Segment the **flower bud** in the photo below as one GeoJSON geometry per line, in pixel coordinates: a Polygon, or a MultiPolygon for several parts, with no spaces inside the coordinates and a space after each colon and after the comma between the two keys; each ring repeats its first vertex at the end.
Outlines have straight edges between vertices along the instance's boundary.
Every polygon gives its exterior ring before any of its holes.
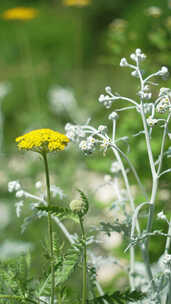
{"type": "Polygon", "coordinates": [[[85,208],[85,204],[84,201],[77,199],[79,200],[72,200],[70,204],[70,209],[75,213],[79,213],[77,214],[82,213],[83,213],[85,208]]]}

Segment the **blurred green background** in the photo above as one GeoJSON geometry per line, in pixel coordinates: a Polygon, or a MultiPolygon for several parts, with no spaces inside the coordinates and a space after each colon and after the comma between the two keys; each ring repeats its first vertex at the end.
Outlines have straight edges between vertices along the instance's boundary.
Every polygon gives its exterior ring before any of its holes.
{"type": "MultiPolygon", "coordinates": [[[[36,193],[34,185],[37,180],[44,179],[43,172],[43,165],[40,159],[29,153],[18,152],[15,143],[15,138],[32,129],[39,128],[50,128],[64,133],[64,127],[67,122],[74,123],[84,123],[91,116],[93,125],[108,124],[108,116],[111,110],[105,110],[103,106],[98,103],[98,98],[106,86],[111,86],[114,92],[119,92],[121,95],[135,97],[138,86],[137,80],[131,77],[129,71],[119,68],[119,62],[122,57],[129,57],[130,53],[137,48],[141,48],[148,58],[143,66],[148,73],[158,70],[163,65],[171,69],[171,2],[165,0],[143,1],[131,0],[95,0],[89,1],[89,5],[75,5],[69,5],[69,0],[65,2],[56,0],[46,1],[40,0],[14,1],[7,0],[0,3],[0,70],[1,136],[2,143],[1,147],[0,188],[1,193],[0,202],[0,214],[8,218],[1,227],[0,242],[2,250],[5,240],[13,241],[20,240],[33,244],[33,273],[38,275],[41,262],[41,241],[46,235],[46,225],[44,220],[34,222],[24,234],[20,235],[20,225],[23,221],[24,216],[28,216],[31,212],[28,206],[25,207],[20,219],[16,218],[14,205],[17,200],[13,193],[9,194],[7,190],[7,183],[11,180],[20,180],[25,190],[36,193]],[[7,20],[2,17],[6,10],[21,6],[37,9],[37,16],[30,20],[7,20]],[[54,87],[69,91],[72,96],[74,108],[62,103],[58,105],[52,104],[50,95],[54,87]],[[7,94],[3,94],[3,85],[8,85],[7,94]]],[[[92,176],[96,184],[103,179],[103,175],[109,173],[110,164],[113,156],[109,151],[105,158],[102,153],[98,152],[89,157],[83,156],[76,146],[72,146],[67,151],[50,156],[49,161],[53,183],[62,188],[68,197],[68,201],[74,198],[76,185],[89,192],[84,183],[86,174],[92,176]]],[[[129,139],[132,146],[129,156],[140,173],[143,183],[150,189],[150,176],[144,142],[142,136],[129,139]]],[[[129,112],[125,115],[121,113],[118,125],[118,136],[128,136],[135,133],[142,128],[140,119],[135,112],[129,112]]],[[[169,205],[170,197],[170,183],[169,175],[163,177],[157,210],[163,209],[170,213],[169,205]]],[[[111,204],[106,205],[94,198],[92,209],[92,218],[97,212],[97,221],[106,218],[104,210],[110,208],[111,204]]],[[[162,131],[158,126],[154,134],[153,148],[156,157],[159,153],[160,143],[158,139],[162,131]]],[[[161,253],[162,245],[163,239],[157,251],[155,241],[151,248],[153,260],[157,259],[161,253]]],[[[123,245],[110,251],[120,257],[125,256],[122,252],[123,245]]],[[[160,86],[170,87],[171,82],[169,78],[165,82],[160,80],[160,86]]],[[[77,229],[75,224],[66,223],[73,233],[77,229]]],[[[169,168],[169,158],[164,161],[164,167],[169,168]]],[[[135,180],[131,176],[131,183],[135,185],[135,180]]],[[[156,222],[157,228],[160,223],[156,222]]],[[[116,106],[120,106],[119,101],[116,106]]],[[[121,281],[121,285],[126,283],[121,281]]]]}

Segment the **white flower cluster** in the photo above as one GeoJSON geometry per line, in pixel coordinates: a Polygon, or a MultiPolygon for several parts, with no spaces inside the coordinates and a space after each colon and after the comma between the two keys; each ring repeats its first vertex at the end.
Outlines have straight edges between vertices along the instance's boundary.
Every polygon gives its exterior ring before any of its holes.
{"type": "Polygon", "coordinates": [[[116,162],[112,162],[112,164],[110,170],[111,173],[118,173],[121,169],[121,167],[118,161],[114,161],[116,162]]]}
{"type": "Polygon", "coordinates": [[[20,185],[19,181],[10,181],[8,184],[8,191],[11,192],[17,191],[21,189],[21,185],[20,185]]]}
{"type": "Polygon", "coordinates": [[[137,48],[139,49],[136,49],[135,53],[132,53],[130,56],[130,57],[133,61],[138,62],[142,61],[146,59],[146,55],[143,53],[142,53],[141,49],[137,48]]]}
{"type": "Polygon", "coordinates": [[[85,133],[81,127],[82,126],[76,125],[72,125],[74,124],[67,123],[65,126],[66,135],[71,141],[78,142],[80,139],[81,138],[85,137],[85,133]]]}
{"type": "Polygon", "coordinates": [[[156,107],[156,111],[161,114],[162,114],[168,111],[169,110],[171,110],[171,90],[168,88],[161,88],[159,93],[159,97],[161,97],[160,101],[159,102],[156,107]]]}
{"type": "Polygon", "coordinates": [[[112,94],[111,87],[107,86],[105,89],[105,90],[107,94],[108,95],[105,95],[101,94],[98,100],[100,104],[101,102],[107,109],[111,107],[112,103],[116,100],[119,99],[119,96],[116,96],[112,94]]]}
{"type": "Polygon", "coordinates": [[[147,123],[149,127],[153,127],[158,123],[158,119],[152,118],[154,117],[150,116],[147,118],[147,123]]]}
{"type": "Polygon", "coordinates": [[[150,89],[149,85],[145,85],[143,90],[139,91],[138,94],[139,95],[141,99],[147,99],[147,100],[151,99],[152,95],[153,94],[149,91],[150,89]]]}
{"type": "Polygon", "coordinates": [[[81,141],[79,145],[80,150],[86,154],[87,155],[92,153],[95,149],[97,142],[97,141],[93,136],[89,136],[86,140],[81,141]]]}

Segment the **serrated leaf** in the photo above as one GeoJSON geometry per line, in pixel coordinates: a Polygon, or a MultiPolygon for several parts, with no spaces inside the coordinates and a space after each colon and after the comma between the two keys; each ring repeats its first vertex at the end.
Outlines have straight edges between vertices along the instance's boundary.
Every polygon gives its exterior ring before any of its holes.
{"type": "Polygon", "coordinates": [[[111,295],[105,294],[103,296],[97,297],[91,300],[87,300],[87,304],[104,304],[104,301],[107,301],[108,304],[126,304],[129,300],[129,302],[133,302],[141,300],[144,298],[145,298],[146,295],[139,291],[133,290],[135,291],[130,291],[128,290],[124,292],[116,291],[112,294],[111,295]]]}
{"type": "Polygon", "coordinates": [[[63,219],[71,219],[76,222],[79,223],[79,219],[77,215],[72,212],[71,209],[67,208],[64,208],[56,206],[39,206],[35,208],[41,211],[46,211],[47,213],[49,212],[53,215],[59,216],[58,217],[58,218],[63,219]]]}
{"type": "Polygon", "coordinates": [[[81,198],[85,205],[84,208],[84,213],[83,211],[82,215],[86,215],[88,212],[89,208],[89,204],[88,199],[84,193],[84,192],[79,189],[76,190],[79,192],[81,198]]]}
{"type": "Polygon", "coordinates": [[[68,280],[78,264],[80,260],[80,252],[74,248],[70,249],[69,249],[65,256],[64,255],[63,261],[60,266],[59,264],[58,267],[56,271],[55,272],[55,285],[57,286],[60,284],[62,284],[68,280]]]}
{"type": "Polygon", "coordinates": [[[101,221],[99,230],[105,232],[109,237],[112,231],[113,233],[114,231],[119,233],[123,232],[126,237],[129,237],[130,233],[130,227],[129,223],[120,223],[119,221],[115,221],[113,224],[109,223],[106,223],[102,222],[101,221]]]}

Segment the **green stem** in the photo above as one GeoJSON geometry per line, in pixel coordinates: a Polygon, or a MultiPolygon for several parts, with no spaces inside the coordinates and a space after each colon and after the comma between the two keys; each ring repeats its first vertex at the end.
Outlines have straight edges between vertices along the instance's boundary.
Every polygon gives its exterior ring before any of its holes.
{"type": "Polygon", "coordinates": [[[86,304],[87,296],[87,256],[86,241],[86,237],[83,224],[83,219],[81,216],[79,217],[80,223],[82,234],[82,238],[84,243],[83,252],[83,280],[82,297],[82,304],[86,304]]]}
{"type": "MultiPolygon", "coordinates": [[[[54,262],[53,242],[52,224],[52,220],[50,212],[48,212],[48,225],[49,243],[50,247],[51,269],[51,304],[54,304],[54,299],[55,281],[54,262]]],[[[47,200],[49,207],[51,203],[50,190],[50,184],[49,171],[48,166],[47,157],[46,153],[42,153],[43,159],[44,159],[45,169],[46,180],[47,194],[47,200]]]]}

